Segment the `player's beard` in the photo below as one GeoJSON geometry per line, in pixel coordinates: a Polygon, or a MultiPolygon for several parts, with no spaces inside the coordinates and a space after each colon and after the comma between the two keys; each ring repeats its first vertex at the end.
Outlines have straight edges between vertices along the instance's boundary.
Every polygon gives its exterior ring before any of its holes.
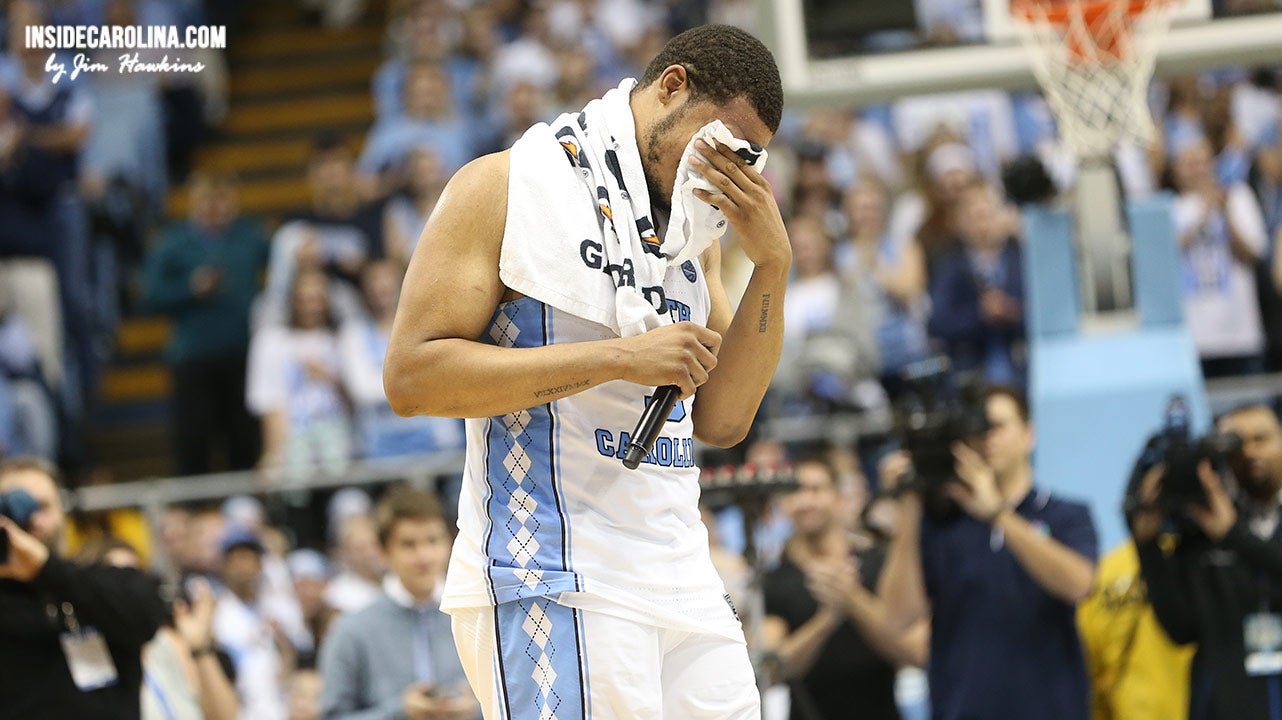
{"type": "Polygon", "coordinates": [[[688,100],[679,108],[653,124],[646,133],[644,145],[642,149],[643,169],[646,180],[651,208],[665,216],[671,212],[671,198],[663,192],[657,173],[661,163],[660,148],[672,130],[688,111],[690,104],[688,100]]]}

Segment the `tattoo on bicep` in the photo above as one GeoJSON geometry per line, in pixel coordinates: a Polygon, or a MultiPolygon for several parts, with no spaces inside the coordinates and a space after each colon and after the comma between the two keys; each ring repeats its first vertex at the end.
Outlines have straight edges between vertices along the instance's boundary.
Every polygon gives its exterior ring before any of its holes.
{"type": "Polygon", "coordinates": [[[534,397],[539,398],[559,394],[568,391],[586,387],[591,384],[589,380],[584,379],[573,383],[534,391],[534,397]]]}
{"type": "Polygon", "coordinates": [[[767,293],[763,295],[761,305],[758,329],[758,333],[765,333],[768,328],[768,319],[771,299],[771,295],[767,293]]]}

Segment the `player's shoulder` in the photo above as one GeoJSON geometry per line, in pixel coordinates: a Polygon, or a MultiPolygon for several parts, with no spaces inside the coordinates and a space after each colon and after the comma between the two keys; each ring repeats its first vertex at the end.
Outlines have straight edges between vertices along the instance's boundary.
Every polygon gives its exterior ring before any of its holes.
{"type": "Polygon", "coordinates": [[[447,184],[429,221],[428,235],[456,237],[459,241],[469,243],[481,242],[483,238],[493,238],[495,242],[501,237],[507,213],[508,150],[481,156],[471,161],[458,170],[447,184]]]}
{"type": "Polygon", "coordinates": [[[464,195],[481,194],[502,196],[505,200],[510,163],[510,150],[504,150],[478,157],[469,162],[456,172],[447,185],[445,194],[464,195]]]}

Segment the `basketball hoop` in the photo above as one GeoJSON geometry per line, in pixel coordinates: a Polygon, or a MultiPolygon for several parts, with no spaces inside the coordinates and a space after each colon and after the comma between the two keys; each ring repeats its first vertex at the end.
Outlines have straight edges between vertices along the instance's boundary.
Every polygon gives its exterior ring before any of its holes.
{"type": "Polygon", "coordinates": [[[1016,31],[1033,59],[1033,70],[1058,121],[1061,136],[1078,160],[1109,158],[1119,140],[1127,136],[1149,145],[1155,140],[1155,129],[1147,107],[1146,89],[1153,72],[1158,42],[1169,26],[1173,0],[1012,0],[1011,7],[1016,31]]]}

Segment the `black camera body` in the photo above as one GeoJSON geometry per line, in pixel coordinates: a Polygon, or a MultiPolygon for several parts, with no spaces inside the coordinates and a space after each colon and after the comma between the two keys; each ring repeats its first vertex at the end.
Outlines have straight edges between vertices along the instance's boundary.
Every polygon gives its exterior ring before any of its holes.
{"type": "Polygon", "coordinates": [[[1198,466],[1204,461],[1209,461],[1216,472],[1221,477],[1230,472],[1231,459],[1241,452],[1242,440],[1237,434],[1212,431],[1201,437],[1194,437],[1191,432],[1188,406],[1183,397],[1175,396],[1168,403],[1163,428],[1152,438],[1146,451],[1146,465],[1161,463],[1166,466],[1158,502],[1167,513],[1180,515],[1189,504],[1207,505],[1207,497],[1197,473],[1198,466]]]}
{"type": "Polygon", "coordinates": [[[958,442],[965,442],[984,435],[990,428],[981,384],[973,380],[953,379],[950,362],[943,356],[917,362],[906,367],[903,373],[906,390],[894,406],[895,428],[904,450],[911,456],[913,465],[912,483],[921,493],[926,510],[934,517],[943,518],[955,512],[954,504],[941,490],[947,483],[957,480],[953,447],[958,442]]]}
{"type": "MultiPolygon", "coordinates": [[[[24,529],[28,527],[32,516],[39,508],[39,504],[26,490],[14,489],[0,494],[0,514],[8,518],[24,529]]],[[[0,564],[8,563],[9,547],[8,533],[0,529],[0,564]]]]}

